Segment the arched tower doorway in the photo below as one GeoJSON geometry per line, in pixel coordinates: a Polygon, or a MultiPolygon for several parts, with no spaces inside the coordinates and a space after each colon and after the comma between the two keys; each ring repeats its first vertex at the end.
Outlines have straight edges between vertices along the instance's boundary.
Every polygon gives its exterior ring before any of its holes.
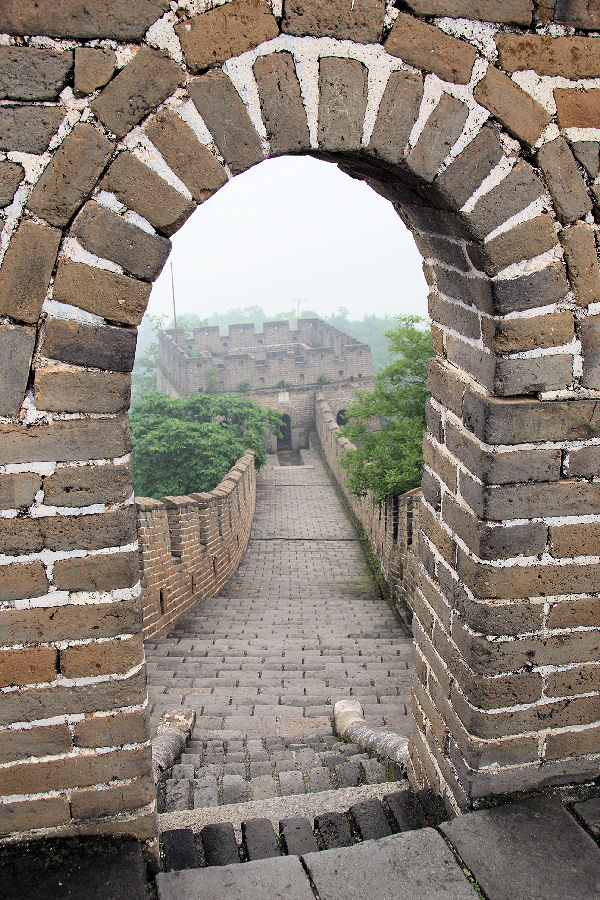
{"type": "Polygon", "coordinates": [[[281,436],[277,438],[277,450],[280,451],[292,450],[292,428],[291,419],[288,414],[283,414],[282,419],[281,432],[281,436]]]}

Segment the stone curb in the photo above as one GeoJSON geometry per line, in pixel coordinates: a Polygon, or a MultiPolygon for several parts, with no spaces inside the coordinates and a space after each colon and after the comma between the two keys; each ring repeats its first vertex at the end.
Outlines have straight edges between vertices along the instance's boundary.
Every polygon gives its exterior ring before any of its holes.
{"type": "Polygon", "coordinates": [[[363,749],[374,752],[380,757],[394,762],[405,770],[408,759],[408,738],[384,729],[370,726],[365,723],[363,708],[357,700],[345,699],[334,704],[334,730],[339,737],[357,744],[363,749]]]}
{"type": "Polygon", "coordinates": [[[152,764],[154,779],[157,783],[164,772],[170,768],[189,740],[196,718],[196,711],[188,709],[166,711],[163,715],[158,724],[155,735],[152,741],[152,764]]]}

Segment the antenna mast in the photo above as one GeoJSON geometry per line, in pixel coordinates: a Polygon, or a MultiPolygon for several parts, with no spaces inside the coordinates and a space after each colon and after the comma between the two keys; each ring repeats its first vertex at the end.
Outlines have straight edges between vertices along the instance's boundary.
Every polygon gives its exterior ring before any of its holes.
{"type": "Polygon", "coordinates": [[[173,262],[172,259],[170,263],[171,273],[172,295],[173,314],[174,324],[174,335],[175,343],[178,344],[178,331],[177,324],[176,307],[175,298],[174,277],[173,262]]]}

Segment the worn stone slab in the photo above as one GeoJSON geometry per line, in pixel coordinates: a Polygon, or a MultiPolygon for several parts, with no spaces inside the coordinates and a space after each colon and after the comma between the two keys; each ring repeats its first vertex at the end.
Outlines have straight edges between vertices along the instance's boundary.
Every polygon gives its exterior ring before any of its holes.
{"type": "Polygon", "coordinates": [[[73,65],[73,51],[61,52],[25,47],[3,46],[0,50],[0,99],[7,99],[27,101],[48,101],[56,98],[65,84],[69,73],[73,65]]]}
{"type": "Polygon", "coordinates": [[[334,151],[358,150],[361,144],[368,89],[367,84],[367,68],[357,60],[332,57],[322,57],[319,63],[319,111],[318,132],[319,146],[323,149],[334,151]]]}
{"type": "Polygon", "coordinates": [[[58,106],[39,106],[15,104],[10,106],[3,106],[0,110],[0,150],[9,151],[17,151],[35,154],[41,154],[47,149],[50,139],[57,131],[64,117],[64,109],[58,106]]]}
{"type": "Polygon", "coordinates": [[[190,898],[205,897],[211,900],[250,900],[250,898],[286,898],[286,900],[315,900],[309,881],[298,857],[291,856],[248,862],[243,865],[232,865],[207,869],[190,870],[174,873],[158,873],[156,881],[158,892],[158,900],[190,900],[190,898]]]}
{"type": "Polygon", "coordinates": [[[586,826],[595,836],[600,837],[600,797],[597,797],[574,805],[573,808],[579,818],[582,819],[586,826]]]}
{"type": "Polygon", "coordinates": [[[92,93],[99,88],[104,87],[111,78],[116,68],[116,55],[113,50],[100,48],[78,47],[75,51],[74,92],[76,96],[84,96],[92,93]]]}
{"type": "Polygon", "coordinates": [[[32,324],[38,319],[50,280],[61,237],[61,231],[34,222],[28,219],[24,219],[13,236],[2,263],[0,282],[0,315],[5,315],[32,324]]]}
{"type": "Polygon", "coordinates": [[[0,208],[3,208],[12,203],[15,193],[25,173],[23,168],[20,164],[5,160],[0,162],[0,208]]]}
{"type": "Polygon", "coordinates": [[[185,869],[193,869],[198,867],[199,861],[193,832],[189,829],[176,829],[162,833],[160,843],[165,871],[177,871],[185,869]]]}
{"type": "Polygon", "coordinates": [[[280,851],[274,829],[269,819],[265,818],[257,818],[242,822],[242,839],[249,860],[255,860],[280,856],[280,851]]]}
{"type": "Polygon", "coordinates": [[[325,3],[320,0],[285,0],[283,9],[282,32],[299,36],[309,35],[326,36],[351,40],[360,43],[377,43],[381,38],[385,13],[385,0],[363,0],[357,3],[349,3],[344,0],[329,0],[325,3]]]}
{"type": "Polygon", "coordinates": [[[391,73],[381,101],[368,148],[385,161],[397,164],[403,159],[405,148],[413,126],[417,119],[423,94],[423,77],[403,71],[396,71],[391,73]]]}
{"type": "Polygon", "coordinates": [[[306,817],[289,817],[280,821],[279,826],[279,832],[282,836],[285,844],[286,852],[291,855],[298,855],[318,851],[318,847],[311,823],[306,817]]]}
{"type": "Polygon", "coordinates": [[[96,0],[92,3],[87,0],[55,0],[49,5],[38,0],[3,0],[0,10],[0,32],[21,35],[45,35],[60,38],[77,38],[85,40],[97,38],[109,38],[122,41],[136,41],[142,38],[150,25],[159,18],[169,7],[168,0],[96,0]]]}
{"type": "Polygon", "coordinates": [[[198,73],[231,58],[236,57],[262,43],[278,36],[279,30],[276,20],[268,3],[264,0],[232,0],[234,1],[208,10],[176,26],[175,31],[179,38],[188,68],[194,73],[198,73]]]}
{"type": "Polygon", "coordinates": [[[293,56],[288,52],[279,52],[258,58],[253,68],[259,92],[262,113],[272,153],[277,154],[300,152],[309,148],[310,141],[306,112],[303,102],[293,56]]]}
{"type": "Polygon", "coordinates": [[[200,833],[206,866],[225,866],[239,863],[239,853],[235,833],[233,827],[230,823],[216,823],[205,826],[200,833]]]}
{"type": "Polygon", "coordinates": [[[29,368],[35,343],[35,330],[6,324],[0,324],[0,365],[5,375],[3,381],[3,388],[0,394],[0,415],[17,415],[24,397],[29,375],[29,368]]]}
{"type": "Polygon", "coordinates": [[[464,815],[441,825],[441,830],[467,865],[489,900],[527,900],[531,898],[554,897],[593,898],[600,894],[600,849],[557,800],[538,798],[525,803],[517,803],[464,815]]]}
{"type": "Polygon", "coordinates": [[[345,848],[308,854],[302,857],[321,900],[415,900],[471,900],[479,896],[468,881],[442,837],[430,828],[387,837],[375,842],[370,841],[345,848]]]}
{"type": "Polygon", "coordinates": [[[351,814],[356,824],[360,834],[363,840],[377,839],[388,836],[392,833],[383,805],[380,800],[373,798],[353,805],[350,809],[351,814]]]}
{"type": "Polygon", "coordinates": [[[146,308],[151,288],[149,283],[82,263],[74,262],[62,256],[58,265],[53,294],[54,299],[80,308],[101,316],[109,321],[120,322],[127,325],[139,325],[146,308]]]}

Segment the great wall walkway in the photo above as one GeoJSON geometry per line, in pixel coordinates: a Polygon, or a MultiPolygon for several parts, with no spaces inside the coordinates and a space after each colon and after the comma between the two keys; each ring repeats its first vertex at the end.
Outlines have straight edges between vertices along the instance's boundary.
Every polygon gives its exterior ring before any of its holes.
{"type": "Polygon", "coordinates": [[[272,456],[259,477],[257,509],[248,550],[237,573],[220,596],[201,601],[177,623],[168,636],[146,644],[153,729],[164,711],[180,706],[196,710],[197,720],[190,744],[164,784],[161,808],[169,812],[346,788],[392,780],[398,775],[352,745],[338,742],[332,734],[333,703],[351,695],[363,704],[367,722],[406,734],[410,732],[409,689],[411,642],[380,592],[368,566],[361,542],[316,451],[302,451],[303,466],[282,465],[272,456]]]}

